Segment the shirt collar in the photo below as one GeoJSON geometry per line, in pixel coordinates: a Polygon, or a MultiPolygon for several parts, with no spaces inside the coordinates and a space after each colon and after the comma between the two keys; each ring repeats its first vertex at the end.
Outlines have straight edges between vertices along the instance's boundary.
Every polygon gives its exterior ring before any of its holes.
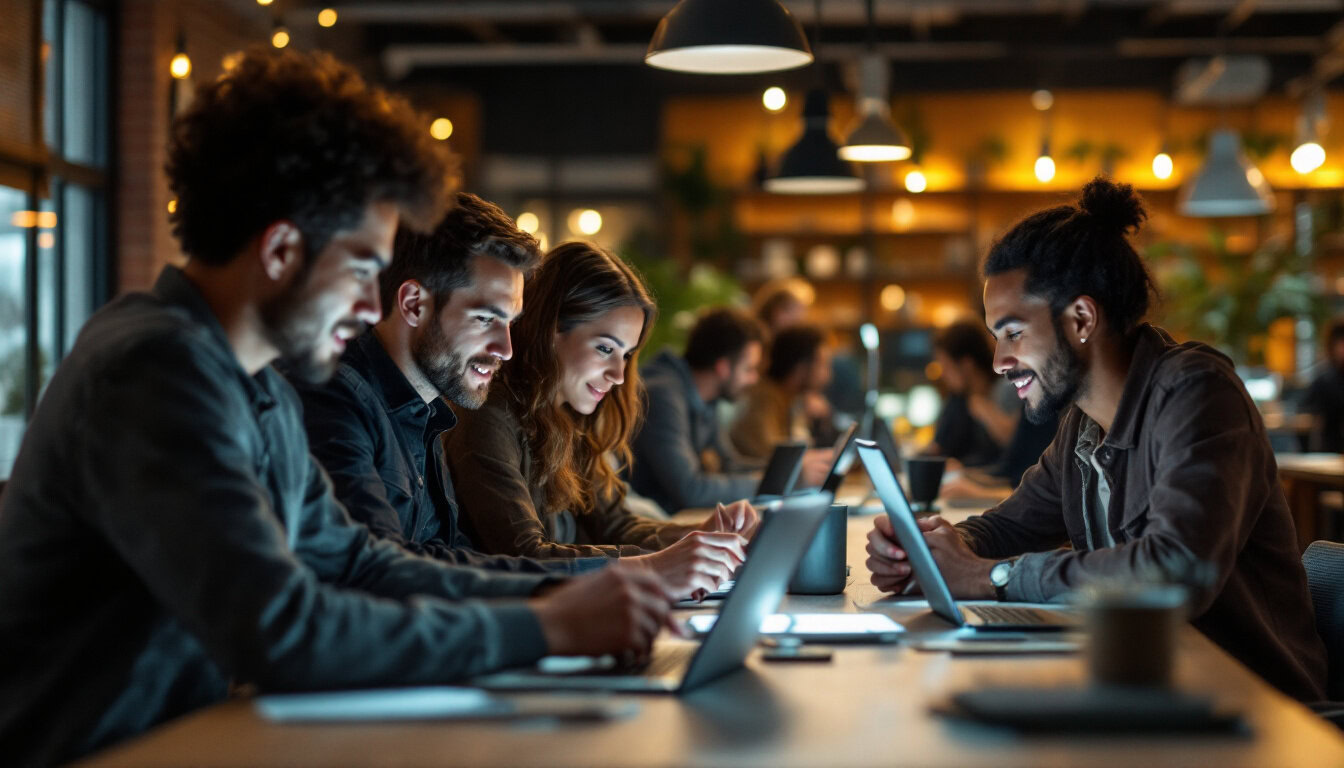
{"type": "Polygon", "coordinates": [[[456,425],[456,417],[451,408],[440,397],[433,400],[427,405],[387,352],[377,334],[370,330],[353,340],[342,361],[358,371],[378,392],[389,413],[407,412],[420,415],[426,419],[428,429],[438,432],[450,429],[456,425]]]}
{"type": "Polygon", "coordinates": [[[1140,410],[1147,397],[1148,390],[1152,386],[1154,370],[1162,356],[1177,344],[1163,329],[1144,323],[1136,330],[1136,340],[1125,384],[1112,428],[1106,438],[1107,444],[1119,449],[1129,449],[1134,447],[1141,414],[1140,410]]]}
{"type": "Polygon", "coordinates": [[[190,318],[206,329],[210,339],[218,347],[218,351],[231,361],[252,405],[259,410],[271,407],[276,403],[274,397],[258,378],[266,372],[265,368],[255,376],[249,375],[239,362],[227,335],[214,311],[206,301],[198,288],[182,269],[172,265],[164,265],[151,291],[157,297],[186,311],[190,318]]]}

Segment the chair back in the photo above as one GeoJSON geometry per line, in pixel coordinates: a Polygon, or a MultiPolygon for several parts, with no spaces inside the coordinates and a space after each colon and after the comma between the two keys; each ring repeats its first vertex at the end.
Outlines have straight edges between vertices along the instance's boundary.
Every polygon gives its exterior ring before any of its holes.
{"type": "Polygon", "coordinates": [[[1337,701],[1344,700],[1344,544],[1325,541],[1315,541],[1309,545],[1302,557],[1314,609],[1317,630],[1326,645],[1328,663],[1327,698],[1337,701]]]}

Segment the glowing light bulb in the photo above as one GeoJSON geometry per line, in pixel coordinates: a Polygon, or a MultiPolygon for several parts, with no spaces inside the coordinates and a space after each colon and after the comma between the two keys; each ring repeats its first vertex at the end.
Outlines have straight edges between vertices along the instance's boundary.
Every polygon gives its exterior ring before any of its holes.
{"type": "Polygon", "coordinates": [[[167,213],[172,214],[176,212],[178,206],[178,202],[177,198],[173,198],[168,201],[167,206],[167,213]]]}
{"type": "Polygon", "coordinates": [[[912,193],[921,193],[927,189],[927,180],[922,171],[916,169],[909,172],[905,177],[904,183],[907,190],[912,193]]]}
{"type": "Polygon", "coordinates": [[[882,307],[888,311],[894,312],[900,309],[904,306],[906,299],[905,291],[899,284],[890,284],[882,289],[879,298],[882,307]]]}
{"type": "Polygon", "coordinates": [[[578,213],[577,220],[577,229],[581,234],[590,236],[595,234],[601,230],[603,222],[600,213],[593,209],[585,209],[578,213]]]}
{"type": "Polygon", "coordinates": [[[1315,142],[1307,142],[1298,146],[1291,154],[1290,162],[1295,171],[1301,174],[1307,174],[1319,168],[1324,162],[1326,158],[1326,154],[1322,146],[1315,142]]]}
{"type": "Polygon", "coordinates": [[[516,222],[519,229],[525,233],[535,235],[539,228],[539,218],[535,213],[529,212],[523,212],[517,217],[516,222]]]}
{"type": "Polygon", "coordinates": [[[184,52],[178,52],[171,60],[169,69],[173,78],[178,79],[185,79],[190,75],[192,67],[190,57],[184,52]]]}
{"type": "Polygon", "coordinates": [[[1054,178],[1056,169],[1053,159],[1048,155],[1042,155],[1035,160],[1034,173],[1039,182],[1045,183],[1050,181],[1054,178]]]}
{"type": "Polygon", "coordinates": [[[257,0],[257,4],[261,6],[268,6],[272,4],[273,0],[257,0]]]}
{"type": "Polygon", "coordinates": [[[762,99],[763,104],[766,109],[773,113],[781,111],[787,105],[787,94],[783,89],[777,86],[773,86],[768,88],[763,92],[762,99]]]}
{"type": "Polygon", "coordinates": [[[319,13],[317,19],[319,25],[325,28],[330,28],[336,24],[338,17],[337,11],[332,8],[324,8],[319,13]]]}
{"type": "Polygon", "coordinates": [[[452,122],[448,118],[440,117],[432,122],[430,132],[433,138],[440,140],[446,140],[452,135],[454,127],[452,122]]]}
{"type": "Polygon", "coordinates": [[[283,49],[290,43],[290,36],[287,30],[283,27],[276,27],[273,32],[271,39],[272,45],[278,49],[283,49]]]}
{"type": "Polygon", "coordinates": [[[1174,164],[1170,155],[1165,152],[1160,152],[1152,159],[1152,171],[1155,177],[1163,180],[1167,179],[1172,175],[1174,168],[1174,164]]]}

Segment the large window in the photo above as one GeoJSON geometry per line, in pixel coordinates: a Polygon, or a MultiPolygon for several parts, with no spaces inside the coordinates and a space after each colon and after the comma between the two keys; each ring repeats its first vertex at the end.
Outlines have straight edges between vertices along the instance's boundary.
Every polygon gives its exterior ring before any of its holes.
{"type": "Polygon", "coordinates": [[[32,0],[15,22],[40,26],[41,47],[25,52],[29,66],[6,71],[29,73],[27,82],[4,83],[10,93],[36,95],[0,103],[7,124],[22,124],[27,141],[0,143],[0,480],[9,476],[26,423],[60,359],[68,352],[83,322],[109,295],[111,257],[107,220],[108,165],[110,137],[108,20],[105,0],[32,0]]]}

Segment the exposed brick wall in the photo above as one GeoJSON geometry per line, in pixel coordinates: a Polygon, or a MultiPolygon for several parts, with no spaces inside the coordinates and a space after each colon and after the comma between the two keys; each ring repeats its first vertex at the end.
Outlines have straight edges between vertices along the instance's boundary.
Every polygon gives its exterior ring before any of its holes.
{"type": "Polygon", "coordinates": [[[147,288],[163,265],[181,258],[167,220],[167,206],[170,198],[163,169],[168,138],[170,89],[178,85],[169,75],[168,66],[175,52],[180,23],[193,66],[189,81],[178,87],[179,105],[186,105],[192,83],[210,82],[221,73],[224,54],[269,39],[265,12],[239,16],[228,5],[212,0],[121,0],[119,24],[119,56],[116,81],[118,92],[118,177],[114,202],[118,225],[118,283],[121,291],[147,288]]]}

